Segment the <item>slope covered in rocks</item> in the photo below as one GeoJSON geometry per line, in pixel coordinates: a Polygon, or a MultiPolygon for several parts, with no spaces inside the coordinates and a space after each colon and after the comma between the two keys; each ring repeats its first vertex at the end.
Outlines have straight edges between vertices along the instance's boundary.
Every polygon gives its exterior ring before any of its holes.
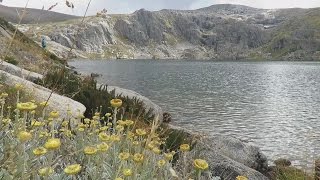
{"type": "MultiPolygon", "coordinates": [[[[83,25],[78,19],[55,23],[47,23],[39,25],[26,25],[23,30],[30,35],[45,35],[53,52],[60,56],[66,56],[67,49],[73,46],[75,56],[94,58],[139,58],[174,59],[214,59],[218,60],[259,59],[286,60],[318,60],[320,48],[320,20],[319,8],[311,9],[282,9],[276,10],[258,9],[245,6],[224,4],[226,5],[216,5],[201,9],[184,11],[178,10],[164,10],[153,12],[142,9],[127,15],[118,15],[94,16],[86,18],[83,25]]],[[[36,36],[35,40],[41,39],[36,36]]]]}

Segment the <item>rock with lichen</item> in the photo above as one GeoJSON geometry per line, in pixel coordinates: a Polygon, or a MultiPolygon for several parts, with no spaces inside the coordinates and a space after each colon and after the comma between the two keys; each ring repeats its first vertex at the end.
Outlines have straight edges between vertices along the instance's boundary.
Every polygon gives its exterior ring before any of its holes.
{"type": "Polygon", "coordinates": [[[67,118],[68,116],[71,117],[67,114],[69,109],[71,113],[71,116],[75,118],[71,118],[72,125],[79,123],[78,120],[76,120],[79,115],[84,113],[86,109],[86,107],[82,104],[69,98],[55,93],[51,90],[36,84],[23,78],[9,73],[4,71],[5,70],[0,70],[0,73],[3,78],[3,83],[10,86],[16,86],[14,85],[19,84],[23,85],[23,89],[29,94],[38,102],[48,101],[49,105],[48,104],[48,109],[58,111],[61,119],[67,118]]]}

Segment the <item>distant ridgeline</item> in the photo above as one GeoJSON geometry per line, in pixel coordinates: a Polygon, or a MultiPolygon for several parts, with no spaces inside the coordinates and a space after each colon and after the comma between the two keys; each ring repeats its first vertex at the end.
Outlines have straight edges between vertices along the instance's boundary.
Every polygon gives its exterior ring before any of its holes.
{"type": "MultiPolygon", "coordinates": [[[[64,21],[66,20],[78,18],[79,17],[65,14],[57,13],[52,11],[37,9],[27,8],[26,11],[25,15],[20,23],[24,24],[29,23],[37,24],[35,23],[51,22],[55,22],[64,21]]],[[[19,12],[19,14],[23,14],[24,8],[9,7],[1,5],[0,6],[0,17],[1,17],[13,23],[18,23],[19,21],[19,17],[17,12],[19,12]]],[[[0,0],[1,3],[3,1],[1,0],[0,0]]]]}
{"type": "MultiPolygon", "coordinates": [[[[63,47],[55,51],[59,55],[65,54],[64,50],[74,46],[78,54],[89,58],[102,58],[125,59],[137,58],[160,59],[204,59],[231,60],[248,59],[261,60],[265,59],[276,60],[319,60],[320,54],[320,8],[308,9],[282,9],[276,10],[258,9],[245,6],[222,4],[196,10],[164,10],[152,12],[141,9],[129,15],[103,15],[99,13],[95,16],[87,17],[85,26],[79,27],[79,20],[66,21],[53,23],[51,21],[60,21],[64,18],[73,19],[77,17],[60,14],[49,15],[40,10],[27,10],[31,13],[29,17],[33,17],[32,13],[41,12],[41,28],[36,28],[35,33],[46,35],[49,43],[57,43],[63,47]]],[[[34,22],[29,19],[24,22],[34,22]]],[[[2,7],[0,14],[4,12],[2,7]]],[[[40,41],[40,38],[34,40],[40,41]]]]}

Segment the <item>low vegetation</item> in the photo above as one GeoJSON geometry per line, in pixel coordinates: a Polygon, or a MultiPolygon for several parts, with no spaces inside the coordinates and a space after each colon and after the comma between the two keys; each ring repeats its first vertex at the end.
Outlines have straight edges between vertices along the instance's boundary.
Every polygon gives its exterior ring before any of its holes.
{"type": "Polygon", "coordinates": [[[0,32],[0,59],[4,60],[8,62],[16,65],[18,64],[22,67],[29,70],[41,73],[44,73],[44,69],[52,66],[56,64],[64,64],[65,61],[59,58],[50,52],[49,52],[42,48],[36,43],[18,30],[13,40],[12,38],[16,29],[13,25],[8,22],[0,17],[0,29],[2,29],[0,32]],[[11,45],[9,48],[9,43],[11,45]]]}
{"type": "Polygon", "coordinates": [[[57,68],[48,72],[42,80],[39,79],[36,83],[53,90],[59,94],[64,95],[73,99],[81,103],[86,106],[87,110],[84,115],[87,117],[92,117],[97,108],[104,114],[113,112],[110,108],[110,100],[114,98],[120,98],[124,101],[121,109],[123,118],[135,118],[140,119],[150,124],[154,118],[151,110],[146,110],[143,106],[142,102],[135,98],[130,99],[130,98],[120,95],[116,95],[114,91],[108,91],[106,85],[99,86],[94,78],[90,77],[81,77],[71,71],[64,68],[57,68]]]}
{"type": "MultiPolygon", "coordinates": [[[[8,108],[7,104],[9,93],[3,92],[0,97],[1,106],[0,117],[0,131],[2,135],[0,139],[1,148],[0,155],[0,159],[1,165],[0,176],[3,179],[114,179],[118,180],[125,179],[151,179],[155,178],[168,179],[182,177],[178,170],[171,163],[175,154],[179,156],[187,156],[191,148],[189,144],[182,144],[176,152],[172,151],[168,151],[163,147],[164,139],[160,138],[157,120],[153,121],[151,126],[144,128],[138,127],[136,119],[124,119],[121,110],[123,103],[121,99],[113,99],[109,102],[112,113],[102,114],[99,108],[90,119],[80,114],[76,117],[60,117],[58,111],[47,112],[47,102],[42,102],[38,103],[33,101],[23,102],[20,101],[20,92],[24,87],[18,83],[15,88],[17,104],[8,108]]],[[[194,170],[183,175],[182,179],[193,178],[198,179],[202,179],[202,173],[208,169],[208,163],[202,159],[193,159],[194,170]]]]}

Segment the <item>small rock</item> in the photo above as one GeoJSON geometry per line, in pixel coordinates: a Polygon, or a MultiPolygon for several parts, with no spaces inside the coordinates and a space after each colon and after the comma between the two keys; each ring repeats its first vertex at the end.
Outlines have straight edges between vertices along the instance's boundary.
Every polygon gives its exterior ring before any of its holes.
{"type": "Polygon", "coordinates": [[[168,112],[164,112],[166,113],[163,113],[163,122],[166,123],[170,123],[172,119],[171,113],[170,115],[168,112]]]}
{"type": "Polygon", "coordinates": [[[291,166],[291,161],[286,159],[281,158],[279,159],[274,161],[275,165],[277,166],[281,166],[286,167],[291,166]]]}

